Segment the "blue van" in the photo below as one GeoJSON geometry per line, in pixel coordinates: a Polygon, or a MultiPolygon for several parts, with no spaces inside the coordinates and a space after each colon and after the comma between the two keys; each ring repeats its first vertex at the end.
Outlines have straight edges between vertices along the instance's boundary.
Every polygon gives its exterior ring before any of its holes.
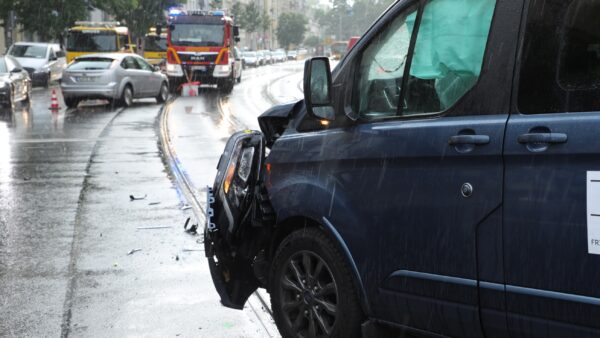
{"type": "Polygon", "coordinates": [[[272,108],[259,118],[261,130],[233,134],[219,162],[217,179],[209,192],[205,245],[214,283],[225,306],[241,309],[249,295],[261,286],[270,293],[274,319],[283,337],[376,337],[409,335],[463,337],[600,337],[600,19],[600,0],[397,0],[371,27],[331,73],[328,58],[315,58],[305,62],[304,101],[272,108]]]}

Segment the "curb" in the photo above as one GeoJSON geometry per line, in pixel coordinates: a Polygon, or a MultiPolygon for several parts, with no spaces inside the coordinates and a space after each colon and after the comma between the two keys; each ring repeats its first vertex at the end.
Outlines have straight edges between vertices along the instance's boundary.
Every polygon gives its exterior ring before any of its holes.
{"type": "MultiPolygon", "coordinates": [[[[159,146],[163,153],[163,158],[169,170],[173,175],[177,184],[191,207],[199,224],[205,224],[206,212],[196,193],[200,192],[194,186],[189,178],[183,169],[182,165],[177,156],[170,139],[168,125],[168,118],[172,104],[176,98],[171,98],[165,104],[159,114],[159,146]]],[[[247,303],[249,307],[270,337],[276,336],[268,328],[265,322],[269,322],[273,323],[272,313],[267,303],[257,290],[252,294],[260,301],[254,305],[250,298],[247,303]],[[264,310],[262,314],[260,311],[260,307],[264,310]]],[[[222,114],[222,108],[219,101],[218,108],[222,114]]]]}

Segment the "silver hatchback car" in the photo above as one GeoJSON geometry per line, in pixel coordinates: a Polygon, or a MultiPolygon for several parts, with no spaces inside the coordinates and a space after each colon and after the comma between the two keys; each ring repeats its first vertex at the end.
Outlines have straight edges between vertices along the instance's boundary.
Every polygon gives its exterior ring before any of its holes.
{"type": "Polygon", "coordinates": [[[117,53],[109,54],[92,54],[78,57],[64,70],[61,84],[61,88],[66,106],[70,108],[77,106],[80,101],[87,99],[106,99],[119,105],[130,106],[135,98],[154,97],[160,104],[168,99],[168,80],[166,76],[141,57],[135,54],[117,53]]]}

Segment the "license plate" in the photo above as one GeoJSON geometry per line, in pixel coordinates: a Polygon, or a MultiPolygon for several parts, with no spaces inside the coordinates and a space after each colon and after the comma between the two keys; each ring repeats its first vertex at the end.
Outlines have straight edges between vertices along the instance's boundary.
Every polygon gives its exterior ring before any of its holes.
{"type": "Polygon", "coordinates": [[[207,70],[207,67],[205,66],[191,66],[191,70],[194,71],[203,71],[203,72],[207,70]]]}
{"type": "Polygon", "coordinates": [[[93,82],[97,79],[93,77],[87,77],[83,76],[81,77],[77,77],[77,81],[80,82],[93,82]]]}

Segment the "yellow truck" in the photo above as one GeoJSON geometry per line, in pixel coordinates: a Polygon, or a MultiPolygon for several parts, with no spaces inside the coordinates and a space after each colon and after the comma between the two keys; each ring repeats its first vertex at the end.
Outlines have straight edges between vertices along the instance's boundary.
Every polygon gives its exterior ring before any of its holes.
{"type": "Polygon", "coordinates": [[[158,65],[162,63],[166,58],[167,46],[167,33],[162,33],[158,35],[155,28],[151,28],[148,34],[145,35],[142,47],[143,52],[143,56],[147,61],[153,65],[158,65]]]}
{"type": "Polygon", "coordinates": [[[75,58],[82,55],[94,53],[131,52],[135,52],[130,37],[128,27],[120,26],[120,22],[100,22],[78,21],[75,26],[67,30],[66,51],[67,62],[69,63],[75,58]]]}

